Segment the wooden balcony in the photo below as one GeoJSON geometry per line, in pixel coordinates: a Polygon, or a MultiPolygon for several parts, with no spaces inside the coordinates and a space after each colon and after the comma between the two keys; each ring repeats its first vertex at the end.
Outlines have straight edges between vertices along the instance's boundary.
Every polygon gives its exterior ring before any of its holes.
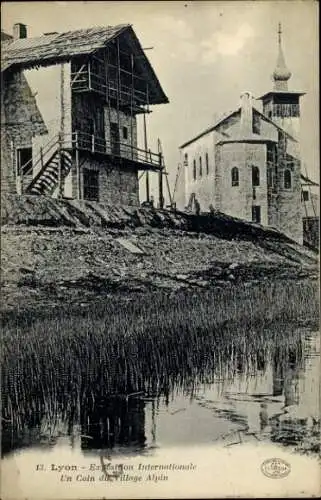
{"type": "Polygon", "coordinates": [[[72,149],[90,153],[94,155],[109,157],[109,158],[127,163],[129,165],[133,166],[139,170],[145,170],[158,171],[162,169],[162,157],[161,153],[156,153],[133,146],[131,144],[120,142],[107,141],[103,138],[95,135],[91,135],[84,132],[76,132],[72,134],[72,149]]]}

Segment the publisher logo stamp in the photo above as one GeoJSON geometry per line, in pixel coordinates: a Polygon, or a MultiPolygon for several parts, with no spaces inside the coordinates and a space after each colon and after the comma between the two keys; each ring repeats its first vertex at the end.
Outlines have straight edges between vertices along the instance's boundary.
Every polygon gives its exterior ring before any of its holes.
{"type": "Polygon", "coordinates": [[[291,471],[291,467],[289,463],[282,459],[278,458],[272,458],[264,461],[261,466],[261,470],[264,475],[269,478],[274,479],[279,479],[287,477],[291,471]]]}

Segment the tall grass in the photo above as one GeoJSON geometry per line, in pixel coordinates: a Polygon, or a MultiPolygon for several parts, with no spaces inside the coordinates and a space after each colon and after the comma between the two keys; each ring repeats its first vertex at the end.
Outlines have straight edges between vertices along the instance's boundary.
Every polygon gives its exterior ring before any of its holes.
{"type": "Polygon", "coordinates": [[[236,371],[249,372],[263,362],[268,352],[277,347],[281,359],[298,341],[289,328],[289,324],[318,318],[317,285],[309,282],[301,283],[277,282],[242,286],[183,294],[171,298],[161,294],[142,296],[128,302],[122,302],[117,298],[70,316],[56,313],[40,320],[27,318],[9,322],[3,327],[2,378],[2,416],[18,429],[30,424],[36,415],[44,412],[50,418],[54,419],[57,414],[79,418],[83,407],[94,406],[98,399],[117,394],[128,394],[139,391],[152,395],[169,394],[177,386],[191,388],[196,382],[209,380],[214,376],[224,377],[227,372],[231,376],[236,371]]]}

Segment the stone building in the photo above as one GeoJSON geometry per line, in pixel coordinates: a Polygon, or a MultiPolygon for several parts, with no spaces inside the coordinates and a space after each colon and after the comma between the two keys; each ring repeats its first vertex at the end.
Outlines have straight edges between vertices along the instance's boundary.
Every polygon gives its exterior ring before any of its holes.
{"type": "Polygon", "coordinates": [[[150,106],[169,102],[131,25],[107,26],[61,33],[48,33],[36,38],[28,38],[26,25],[15,24],[12,36],[2,33],[2,70],[1,135],[2,143],[1,170],[2,194],[10,193],[43,195],[100,201],[104,203],[136,205],[139,201],[138,171],[159,171],[162,178],[162,155],[137,147],[137,116],[142,115],[145,123],[145,114],[150,112],[150,106]]]}
{"type": "Polygon", "coordinates": [[[273,74],[274,88],[259,98],[263,104],[262,113],[253,103],[253,98],[249,92],[242,93],[240,107],[225,115],[213,125],[185,143],[180,147],[184,161],[185,193],[185,203],[188,208],[192,208],[195,203],[204,211],[215,210],[250,221],[274,227],[301,243],[303,237],[301,207],[301,177],[299,132],[300,118],[300,97],[305,93],[288,90],[288,84],[291,74],[286,66],[281,43],[281,30],[279,30],[278,57],[276,68],[273,74]]]}
{"type": "Polygon", "coordinates": [[[305,175],[301,175],[302,191],[302,207],[303,229],[303,240],[305,244],[314,248],[315,249],[319,249],[319,240],[320,226],[319,222],[320,216],[319,184],[314,182],[305,175]]]}

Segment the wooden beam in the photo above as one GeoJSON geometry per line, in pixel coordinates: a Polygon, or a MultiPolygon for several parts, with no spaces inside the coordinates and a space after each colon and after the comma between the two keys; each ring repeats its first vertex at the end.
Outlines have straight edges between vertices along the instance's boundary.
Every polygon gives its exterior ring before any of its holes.
{"type": "Polygon", "coordinates": [[[71,86],[72,86],[74,82],[75,82],[82,71],[85,68],[86,64],[85,62],[76,73],[74,77],[71,82],[71,86]]]}

